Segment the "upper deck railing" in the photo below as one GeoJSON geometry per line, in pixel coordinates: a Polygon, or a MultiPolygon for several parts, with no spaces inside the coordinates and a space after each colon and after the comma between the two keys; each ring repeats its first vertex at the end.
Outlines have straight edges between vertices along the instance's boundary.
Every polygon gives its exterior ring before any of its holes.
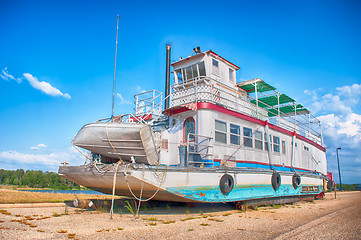
{"type": "Polygon", "coordinates": [[[268,106],[262,108],[251,102],[253,97],[241,91],[209,77],[197,77],[186,81],[172,85],[172,89],[170,107],[180,106],[188,103],[207,102],[222,106],[226,108],[264,121],[266,120],[275,125],[293,132],[293,131],[321,145],[323,145],[320,121],[309,113],[305,114],[295,113],[296,114],[283,113],[279,107],[271,106],[258,100],[258,104],[261,103],[265,106],[268,106]]]}
{"type": "Polygon", "coordinates": [[[160,119],[162,117],[163,113],[162,114],[163,102],[165,100],[162,95],[163,93],[156,90],[149,90],[151,91],[146,91],[139,94],[134,95],[135,100],[135,104],[134,113],[130,113],[117,116],[113,116],[112,118],[101,119],[97,122],[107,121],[120,122],[125,122],[129,123],[130,122],[146,124],[152,124],[156,120],[160,119]]]}

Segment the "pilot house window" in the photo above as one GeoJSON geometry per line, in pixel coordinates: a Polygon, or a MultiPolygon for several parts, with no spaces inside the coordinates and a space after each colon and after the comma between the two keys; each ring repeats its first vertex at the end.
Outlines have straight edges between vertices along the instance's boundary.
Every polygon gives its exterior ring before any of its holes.
{"type": "Polygon", "coordinates": [[[183,82],[183,76],[181,70],[183,69],[181,69],[177,71],[176,70],[178,82],[183,82]]]}
{"type": "Polygon", "coordinates": [[[193,66],[186,67],[185,70],[185,75],[186,81],[188,81],[198,76],[197,72],[197,68],[196,65],[191,65],[193,66]]]}
{"type": "Polygon", "coordinates": [[[206,73],[205,66],[204,62],[200,62],[196,65],[198,65],[199,75],[200,77],[205,76],[206,76],[206,73]]]}
{"type": "Polygon", "coordinates": [[[216,75],[219,75],[219,62],[217,60],[213,59],[212,60],[212,73],[216,75]]]}
{"type": "Polygon", "coordinates": [[[205,65],[203,61],[196,64],[183,68],[175,70],[177,81],[179,83],[185,82],[193,80],[198,77],[205,76],[206,76],[205,65]]]}
{"type": "Polygon", "coordinates": [[[230,82],[234,82],[234,70],[233,69],[229,69],[229,80],[230,82]]]}

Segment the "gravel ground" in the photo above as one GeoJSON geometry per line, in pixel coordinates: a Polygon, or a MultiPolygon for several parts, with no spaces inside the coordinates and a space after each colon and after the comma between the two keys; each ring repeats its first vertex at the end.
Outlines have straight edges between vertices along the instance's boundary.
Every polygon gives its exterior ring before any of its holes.
{"type": "Polygon", "coordinates": [[[181,207],[161,207],[151,210],[146,214],[142,213],[136,220],[131,214],[114,214],[112,221],[109,213],[103,213],[95,211],[80,211],[79,209],[62,206],[43,205],[39,207],[28,207],[20,206],[16,208],[1,205],[0,222],[0,239],[7,239],[143,239],[274,239],[361,239],[361,192],[343,192],[337,194],[336,200],[333,193],[327,193],[325,199],[312,202],[300,202],[290,205],[267,207],[259,207],[258,209],[241,212],[228,206],[223,207],[201,206],[191,208],[181,207]]]}

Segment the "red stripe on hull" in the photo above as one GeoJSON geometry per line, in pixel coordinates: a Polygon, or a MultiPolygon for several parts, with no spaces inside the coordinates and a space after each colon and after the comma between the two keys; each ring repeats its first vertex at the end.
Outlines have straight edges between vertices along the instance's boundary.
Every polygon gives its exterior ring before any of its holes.
{"type": "MultiPolygon", "coordinates": [[[[236,117],[242,119],[261,125],[266,125],[265,121],[260,120],[255,118],[235,111],[210,103],[204,102],[199,102],[201,103],[197,103],[197,109],[210,109],[236,117]]],[[[320,145],[305,137],[298,134],[296,134],[296,138],[297,138],[306,142],[312,145],[325,152],[325,148],[324,148],[320,145]]],[[[293,136],[294,133],[290,131],[274,125],[270,123],[268,123],[269,127],[272,129],[290,136],[293,136]]]]}

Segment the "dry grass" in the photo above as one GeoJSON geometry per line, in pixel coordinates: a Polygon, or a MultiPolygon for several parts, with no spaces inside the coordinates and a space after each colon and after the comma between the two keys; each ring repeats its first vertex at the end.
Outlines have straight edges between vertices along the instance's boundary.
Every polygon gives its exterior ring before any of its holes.
{"type": "MultiPolygon", "coordinates": [[[[26,203],[49,203],[69,201],[73,201],[75,197],[73,194],[51,193],[28,192],[24,192],[20,191],[4,189],[0,189],[0,204],[26,203]]],[[[80,199],[111,199],[111,196],[107,195],[89,195],[81,194],[76,196],[80,199]]],[[[115,197],[118,198],[120,197],[115,197]]]]}

